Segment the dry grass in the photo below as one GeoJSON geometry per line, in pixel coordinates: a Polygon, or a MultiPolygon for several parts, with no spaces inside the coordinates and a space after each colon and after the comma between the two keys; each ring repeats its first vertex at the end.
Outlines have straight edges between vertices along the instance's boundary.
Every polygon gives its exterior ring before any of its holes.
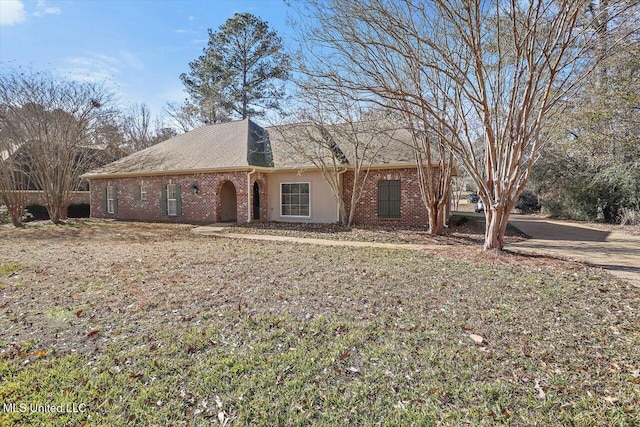
{"type": "Polygon", "coordinates": [[[138,424],[161,425],[251,424],[270,425],[638,425],[640,414],[640,331],[640,290],[582,265],[482,251],[462,245],[443,245],[443,251],[379,250],[246,241],[194,236],[190,226],[96,222],[78,222],[67,225],[0,229],[0,268],[0,294],[0,400],[11,403],[84,404],[85,413],[0,412],[1,425],[117,425],[138,424]],[[480,343],[473,342],[471,334],[483,337],[480,343]]]}

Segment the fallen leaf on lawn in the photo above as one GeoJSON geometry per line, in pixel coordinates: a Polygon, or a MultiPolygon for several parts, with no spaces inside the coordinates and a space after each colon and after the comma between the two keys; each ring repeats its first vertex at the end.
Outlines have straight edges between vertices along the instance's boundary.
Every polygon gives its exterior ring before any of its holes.
{"type": "Polygon", "coordinates": [[[83,311],[84,310],[80,309],[76,311],[76,316],[79,317],[82,315],[83,311]]]}
{"type": "Polygon", "coordinates": [[[91,331],[87,334],[87,337],[93,337],[97,335],[100,331],[101,330],[95,329],[91,331]]]}
{"type": "Polygon", "coordinates": [[[347,359],[351,356],[351,353],[349,349],[347,349],[337,358],[341,361],[343,361],[347,359]]]}
{"type": "Polygon", "coordinates": [[[602,399],[611,404],[614,404],[619,401],[619,399],[615,397],[609,396],[605,397],[602,399]]]}
{"type": "Polygon", "coordinates": [[[469,334],[469,336],[476,344],[480,344],[483,343],[484,340],[483,337],[475,334],[469,334]]]}
{"type": "Polygon", "coordinates": [[[546,398],[546,394],[540,385],[538,380],[536,378],[534,387],[538,392],[538,398],[541,400],[545,400],[546,398]]]}
{"type": "Polygon", "coordinates": [[[37,357],[43,357],[47,355],[47,351],[45,350],[37,350],[39,351],[35,351],[34,354],[37,357]]]}

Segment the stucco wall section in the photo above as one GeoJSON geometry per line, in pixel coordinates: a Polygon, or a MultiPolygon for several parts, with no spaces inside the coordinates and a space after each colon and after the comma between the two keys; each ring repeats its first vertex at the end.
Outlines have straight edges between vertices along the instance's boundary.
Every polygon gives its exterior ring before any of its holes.
{"type": "Polygon", "coordinates": [[[321,172],[313,170],[299,171],[295,171],[275,172],[268,175],[268,196],[269,220],[283,222],[337,223],[338,219],[337,205],[332,195],[331,189],[322,176],[321,172]],[[310,218],[282,216],[280,210],[281,183],[304,183],[307,182],[310,184],[310,218]]]}

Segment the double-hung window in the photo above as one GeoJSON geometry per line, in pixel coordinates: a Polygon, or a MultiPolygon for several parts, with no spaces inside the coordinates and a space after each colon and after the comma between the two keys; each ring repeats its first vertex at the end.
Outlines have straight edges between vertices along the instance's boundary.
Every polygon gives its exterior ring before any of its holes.
{"type": "Polygon", "coordinates": [[[115,213],[116,195],[116,189],[113,185],[108,185],[106,188],[106,201],[107,213],[111,214],[115,213]]]}
{"type": "Polygon", "coordinates": [[[178,195],[177,184],[173,183],[167,185],[167,215],[174,216],[178,215],[178,195]]]}
{"type": "Polygon", "coordinates": [[[140,188],[140,200],[147,200],[147,194],[145,184],[142,182],[141,181],[140,188]]]}
{"type": "Polygon", "coordinates": [[[310,185],[307,181],[306,183],[281,183],[281,216],[296,217],[310,217],[310,185]]]}

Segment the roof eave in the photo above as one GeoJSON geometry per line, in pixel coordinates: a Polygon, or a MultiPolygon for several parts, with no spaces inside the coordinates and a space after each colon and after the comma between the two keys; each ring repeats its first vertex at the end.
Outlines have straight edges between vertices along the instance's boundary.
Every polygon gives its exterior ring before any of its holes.
{"type": "Polygon", "coordinates": [[[209,173],[232,172],[248,172],[252,171],[265,172],[269,172],[272,168],[256,166],[244,166],[240,167],[209,168],[201,169],[191,169],[173,170],[159,171],[137,172],[102,173],[87,173],[82,175],[81,178],[90,179],[107,179],[120,178],[143,177],[159,176],[178,175],[205,174],[209,173]]]}

